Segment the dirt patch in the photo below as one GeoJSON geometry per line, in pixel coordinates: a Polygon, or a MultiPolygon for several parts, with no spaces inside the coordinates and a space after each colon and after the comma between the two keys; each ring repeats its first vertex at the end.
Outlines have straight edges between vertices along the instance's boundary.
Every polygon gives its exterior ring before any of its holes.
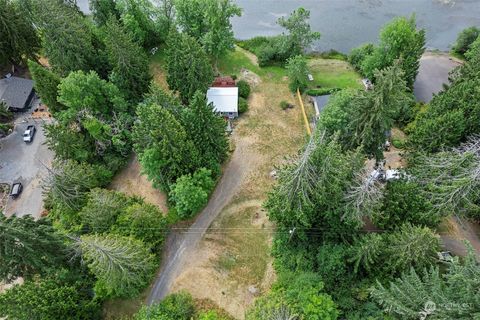
{"type": "Polygon", "coordinates": [[[236,46],[236,50],[237,50],[243,53],[254,65],[258,66],[258,59],[256,55],[238,46],[236,46]]]}
{"type": "Polygon", "coordinates": [[[11,283],[7,284],[3,282],[0,282],[0,294],[4,292],[6,290],[11,288],[15,285],[22,285],[24,281],[22,277],[18,278],[11,283]]]}
{"type": "Polygon", "coordinates": [[[122,192],[130,196],[138,196],[143,198],[147,202],[158,206],[165,214],[168,210],[166,194],[163,193],[157,189],[153,188],[152,184],[145,175],[141,174],[141,168],[136,156],[132,156],[129,161],[126,167],[117,174],[110,185],[110,189],[122,192]]]}

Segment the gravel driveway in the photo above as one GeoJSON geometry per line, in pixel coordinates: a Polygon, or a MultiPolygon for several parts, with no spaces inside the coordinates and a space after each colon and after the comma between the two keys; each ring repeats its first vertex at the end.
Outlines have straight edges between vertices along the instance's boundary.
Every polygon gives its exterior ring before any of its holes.
{"type": "Polygon", "coordinates": [[[414,94],[418,101],[426,102],[430,102],[434,94],[442,90],[444,82],[447,85],[449,73],[452,69],[461,64],[457,59],[453,58],[447,54],[426,52],[421,58],[420,61],[419,73],[414,84],[414,94]]]}
{"type": "Polygon", "coordinates": [[[42,192],[40,182],[46,171],[42,163],[50,165],[53,158],[53,154],[44,143],[45,139],[42,120],[29,120],[29,123],[20,123],[16,125],[13,133],[6,137],[0,140],[0,182],[5,183],[21,182],[23,186],[23,191],[17,199],[9,199],[6,206],[5,214],[8,216],[15,214],[19,216],[30,214],[37,218],[39,218],[43,208],[42,192]],[[28,144],[23,142],[22,135],[28,124],[34,124],[37,130],[33,142],[28,144]]]}

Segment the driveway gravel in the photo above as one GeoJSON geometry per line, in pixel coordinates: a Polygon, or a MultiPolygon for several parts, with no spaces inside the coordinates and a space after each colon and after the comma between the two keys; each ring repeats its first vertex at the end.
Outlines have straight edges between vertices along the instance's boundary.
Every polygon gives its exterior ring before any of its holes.
{"type": "Polygon", "coordinates": [[[15,182],[21,182],[23,186],[23,192],[15,199],[9,198],[4,213],[8,216],[12,215],[23,216],[29,214],[37,218],[39,218],[43,209],[43,204],[41,184],[42,177],[46,174],[46,170],[43,164],[50,165],[53,158],[53,153],[46,147],[42,120],[30,120],[27,122],[21,122],[16,125],[13,132],[8,136],[0,140],[0,183],[6,183],[11,184],[15,182]],[[24,142],[22,136],[25,129],[29,124],[34,124],[37,130],[33,142],[28,144],[24,142]]]}

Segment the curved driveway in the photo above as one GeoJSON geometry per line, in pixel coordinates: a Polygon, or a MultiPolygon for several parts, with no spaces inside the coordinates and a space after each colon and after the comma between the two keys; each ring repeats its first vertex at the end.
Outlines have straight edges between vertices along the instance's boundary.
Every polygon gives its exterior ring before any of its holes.
{"type": "Polygon", "coordinates": [[[245,176],[249,169],[248,161],[242,157],[244,147],[240,141],[232,155],[231,158],[224,171],[221,179],[217,185],[207,205],[197,217],[195,221],[186,231],[172,230],[167,239],[165,249],[162,260],[162,265],[158,273],[150,293],[147,299],[147,304],[150,305],[164,298],[168,293],[173,282],[181,272],[183,267],[190,252],[195,249],[210,225],[237,192],[243,177],[245,176]]]}

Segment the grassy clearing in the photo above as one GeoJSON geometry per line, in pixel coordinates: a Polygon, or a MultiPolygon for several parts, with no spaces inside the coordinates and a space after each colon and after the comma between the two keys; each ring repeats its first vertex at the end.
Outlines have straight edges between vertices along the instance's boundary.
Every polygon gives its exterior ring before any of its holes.
{"type": "Polygon", "coordinates": [[[259,76],[268,80],[276,82],[280,82],[286,76],[286,72],[284,68],[278,66],[260,67],[256,63],[256,57],[252,54],[245,50],[238,47],[236,47],[234,51],[228,52],[224,57],[219,60],[218,64],[218,68],[220,72],[224,75],[234,75],[239,76],[242,69],[246,69],[253,72],[259,76]]]}
{"type": "Polygon", "coordinates": [[[238,208],[233,207],[233,211],[229,214],[227,208],[227,213],[220,219],[219,228],[228,228],[232,230],[224,240],[224,247],[225,249],[215,262],[215,268],[223,272],[228,272],[230,278],[240,283],[260,285],[265,275],[268,262],[270,258],[268,241],[269,237],[269,232],[260,227],[256,228],[252,228],[252,221],[256,220],[258,206],[244,207],[242,205],[242,210],[237,210],[238,208]]]}
{"type": "Polygon", "coordinates": [[[317,58],[317,57],[308,59],[308,65],[311,73],[314,79],[309,87],[314,88],[318,86],[329,88],[354,88],[361,89],[362,87],[360,74],[356,73],[349,63],[342,60],[317,58]]]}

